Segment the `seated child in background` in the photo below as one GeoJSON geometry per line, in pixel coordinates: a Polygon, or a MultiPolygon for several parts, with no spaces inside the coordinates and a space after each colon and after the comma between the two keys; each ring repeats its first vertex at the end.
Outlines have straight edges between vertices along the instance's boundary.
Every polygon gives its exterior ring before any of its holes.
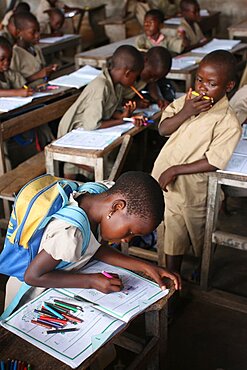
{"type": "Polygon", "coordinates": [[[11,44],[12,46],[16,43],[17,37],[17,33],[15,23],[15,15],[12,15],[9,20],[8,25],[3,27],[3,28],[0,32],[0,36],[2,36],[6,38],[11,44]]]}
{"type": "Polygon", "coordinates": [[[17,33],[17,43],[13,49],[13,54],[11,64],[11,68],[16,71],[20,72],[32,86],[36,86],[41,83],[45,79],[49,77],[51,73],[57,69],[57,64],[52,64],[46,67],[45,66],[45,61],[42,52],[40,48],[37,44],[40,36],[39,31],[39,26],[38,22],[36,18],[33,14],[29,13],[19,13],[15,15],[15,22],[17,33]]]}
{"type": "Polygon", "coordinates": [[[178,29],[179,34],[188,41],[186,47],[186,51],[203,45],[208,42],[207,38],[204,36],[198,23],[200,20],[200,8],[197,0],[181,0],[180,5],[183,18],[180,25],[178,29]]]}
{"type": "Polygon", "coordinates": [[[24,2],[19,2],[21,3],[16,4],[13,9],[8,11],[5,15],[1,23],[1,29],[8,26],[9,21],[11,17],[15,14],[23,12],[30,12],[30,8],[29,4],[24,2]]]}
{"type": "Polygon", "coordinates": [[[236,61],[229,51],[217,50],[205,56],[200,63],[197,73],[195,85],[195,90],[198,96],[194,97],[191,90],[184,96],[176,100],[167,107],[163,113],[159,126],[159,131],[162,136],[170,136],[155,162],[152,174],[159,182],[164,191],[165,201],[165,209],[163,230],[164,234],[164,253],[167,268],[173,271],[180,271],[183,256],[192,245],[193,254],[197,257],[201,257],[204,239],[206,211],[208,172],[225,168],[241,136],[241,127],[233,111],[230,107],[226,94],[234,87],[236,61]]]}
{"type": "Polygon", "coordinates": [[[61,9],[56,8],[52,8],[46,11],[48,14],[49,18],[49,22],[42,28],[40,28],[41,36],[42,37],[62,36],[63,34],[62,28],[65,20],[64,14],[61,9]]]}
{"type": "Polygon", "coordinates": [[[0,36],[0,96],[3,97],[19,96],[26,97],[32,95],[33,92],[32,89],[25,86],[26,82],[25,78],[18,72],[10,69],[10,66],[12,54],[12,46],[6,38],[0,36]]]}
{"type": "Polygon", "coordinates": [[[173,53],[181,53],[187,45],[186,41],[187,40],[180,36],[170,36],[165,34],[165,30],[161,32],[161,26],[165,24],[163,23],[164,19],[164,15],[160,10],[156,9],[152,9],[146,13],[144,20],[144,30],[145,34],[141,35],[136,38],[136,47],[142,51],[146,51],[151,48],[155,46],[162,46],[166,48],[173,53]]]}
{"type": "MultiPolygon", "coordinates": [[[[158,106],[162,109],[166,107],[169,104],[166,99],[166,96],[162,95],[162,91],[160,90],[159,85],[160,80],[165,78],[165,76],[169,73],[171,66],[171,56],[169,52],[166,48],[157,46],[150,49],[144,55],[144,67],[140,75],[140,78],[134,83],[134,87],[139,91],[146,89],[152,101],[158,104],[158,106]]],[[[130,87],[126,87],[123,95],[124,99],[135,99],[138,108],[147,108],[151,103],[151,101],[147,99],[140,99],[130,87]]],[[[145,95],[141,92],[145,96],[145,95]]]]}
{"type": "MultiPolygon", "coordinates": [[[[137,235],[141,236],[149,233],[157,227],[163,218],[164,206],[163,194],[158,184],[149,174],[133,171],[122,174],[113,186],[102,193],[98,194],[82,193],[71,196],[70,201],[71,206],[82,208],[86,213],[90,224],[90,241],[83,255],[81,255],[83,240],[82,231],[60,219],[53,218],[46,227],[40,243],[38,253],[27,268],[25,275],[25,282],[32,286],[33,291],[29,292],[29,297],[24,297],[24,301],[30,299],[30,293],[34,296],[39,293],[35,287],[52,288],[94,288],[104,293],[119,292],[123,287],[120,277],[106,278],[102,273],[92,274],[75,273],[81,268],[92,258],[120,267],[144,273],[159,284],[161,289],[165,289],[163,278],[168,277],[173,281],[176,289],[180,289],[180,278],[165,269],[124,254],[108,245],[101,245],[99,241],[127,242],[137,235]],[[56,270],[56,266],[62,261],[73,262],[73,265],[61,270],[56,270]]],[[[11,275],[7,283],[6,288],[5,309],[10,303],[20,287],[20,281],[11,275]]]]}
{"type": "Polygon", "coordinates": [[[167,18],[176,16],[180,12],[180,8],[179,3],[180,5],[180,0],[147,0],[148,4],[152,7],[150,8],[156,8],[161,10],[167,18]]]}

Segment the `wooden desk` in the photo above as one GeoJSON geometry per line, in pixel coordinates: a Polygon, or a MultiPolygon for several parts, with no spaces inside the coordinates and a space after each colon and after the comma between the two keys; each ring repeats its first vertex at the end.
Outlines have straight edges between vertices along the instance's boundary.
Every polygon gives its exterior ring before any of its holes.
{"type": "Polygon", "coordinates": [[[229,37],[230,39],[234,39],[234,37],[247,37],[247,20],[245,20],[235,25],[228,27],[229,37]]]}
{"type": "Polygon", "coordinates": [[[99,181],[104,180],[104,156],[110,153],[114,149],[120,146],[119,152],[112,169],[108,180],[113,180],[118,177],[130,147],[133,137],[137,134],[143,131],[146,127],[143,126],[138,128],[136,126],[127,132],[110,144],[103,150],[90,150],[70,148],[60,147],[51,144],[45,147],[46,164],[46,168],[47,172],[54,175],[58,175],[58,171],[57,164],[55,161],[59,161],[71,163],[79,165],[85,165],[93,167],[94,171],[94,175],[95,181],[99,181]]]}
{"type": "MultiPolygon", "coordinates": [[[[222,245],[241,250],[247,251],[247,237],[217,230],[217,221],[220,204],[220,186],[225,185],[247,189],[247,175],[241,175],[217,172],[209,175],[206,222],[205,229],[205,236],[201,270],[201,278],[200,285],[202,290],[206,290],[210,287],[210,283],[213,253],[215,245],[222,245]]],[[[227,299],[232,301],[232,308],[244,303],[246,308],[247,299],[243,297],[236,297],[236,295],[228,294],[227,299]]]]}
{"type": "MultiPolygon", "coordinates": [[[[126,369],[133,370],[137,369],[162,370],[166,370],[167,328],[167,301],[174,292],[174,287],[171,287],[169,294],[148,308],[143,314],[145,322],[145,331],[142,337],[127,333],[127,326],[121,332],[116,335],[76,369],[82,370],[87,369],[90,365],[90,369],[99,370],[103,368],[100,361],[101,357],[109,346],[114,344],[135,353],[135,357],[131,364],[126,369]]],[[[44,352],[5,329],[0,326],[0,356],[1,360],[7,361],[8,358],[13,359],[24,360],[31,364],[32,368],[36,370],[51,370],[55,369],[66,370],[72,369],[63,363],[44,352]]]]}

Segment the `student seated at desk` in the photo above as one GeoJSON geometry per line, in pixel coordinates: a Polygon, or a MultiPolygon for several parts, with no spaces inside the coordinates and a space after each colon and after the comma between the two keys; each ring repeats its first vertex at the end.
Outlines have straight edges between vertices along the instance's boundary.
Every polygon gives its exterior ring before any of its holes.
{"type": "Polygon", "coordinates": [[[40,30],[41,34],[41,38],[42,37],[62,36],[63,34],[62,28],[65,20],[64,14],[61,9],[56,8],[52,8],[46,11],[48,14],[49,18],[49,22],[44,26],[40,30]]]}
{"type": "Polygon", "coordinates": [[[190,50],[197,47],[201,46],[208,42],[207,38],[204,36],[198,23],[200,19],[200,8],[197,0],[181,0],[180,5],[183,18],[180,25],[178,29],[179,34],[188,41],[186,46],[186,50],[190,50]]]}
{"type": "Polygon", "coordinates": [[[151,103],[157,103],[161,109],[165,108],[173,100],[171,97],[164,93],[164,89],[162,90],[163,85],[163,81],[170,70],[172,61],[171,55],[167,49],[161,46],[157,46],[150,49],[144,55],[144,67],[142,71],[138,80],[134,84],[134,88],[141,93],[144,98],[145,99],[141,99],[130,87],[125,88],[124,99],[128,99],[135,100],[138,108],[147,108],[151,103]],[[146,99],[142,89],[145,89],[151,99],[146,99]]]}
{"type": "Polygon", "coordinates": [[[155,8],[159,9],[164,13],[167,18],[177,16],[180,11],[180,5],[179,7],[180,1],[181,0],[147,0],[148,4],[152,7],[150,8],[155,8]]]}
{"type": "Polygon", "coordinates": [[[146,51],[151,48],[155,46],[162,46],[166,48],[171,52],[175,54],[182,52],[187,45],[186,40],[183,36],[179,35],[175,36],[166,35],[164,30],[160,30],[163,25],[164,17],[163,13],[157,9],[152,9],[145,14],[144,23],[144,30],[145,34],[141,35],[136,38],[136,46],[139,50],[146,51]]]}
{"type": "Polygon", "coordinates": [[[10,69],[10,65],[12,54],[12,46],[6,38],[0,36],[0,96],[3,97],[20,96],[25,97],[29,96],[33,94],[33,90],[25,85],[26,81],[24,77],[18,72],[14,71],[10,69]]]}
{"type": "MultiPolygon", "coordinates": [[[[75,273],[93,258],[109,264],[136,271],[142,272],[158,283],[161,289],[165,289],[163,278],[167,277],[173,281],[176,289],[181,288],[179,276],[169,272],[165,269],[123,254],[102,241],[121,242],[129,242],[135,235],[144,235],[153,231],[159,224],[163,218],[164,204],[163,195],[158,183],[147,173],[133,171],[122,174],[113,186],[98,194],[92,194],[88,192],[74,194],[70,198],[69,205],[83,209],[90,225],[90,239],[82,253],[83,237],[80,229],[59,218],[52,218],[46,227],[38,246],[38,252],[27,268],[24,277],[26,283],[32,286],[31,291],[28,291],[28,297],[24,296],[21,302],[23,304],[30,299],[30,295],[37,296],[42,290],[34,287],[49,288],[94,288],[104,293],[119,292],[123,288],[121,279],[118,275],[110,279],[101,273],[91,274],[75,273]],[[67,267],[58,270],[56,268],[61,261],[66,261],[67,267]]],[[[6,288],[5,309],[12,300],[19,289],[21,282],[16,278],[12,276],[8,280],[6,288]]]]}
{"type": "Polygon", "coordinates": [[[185,95],[171,103],[164,111],[159,125],[159,134],[170,137],[162,149],[154,165],[152,174],[159,182],[164,192],[166,206],[165,210],[163,230],[164,234],[164,255],[166,259],[166,266],[173,271],[180,271],[183,256],[191,247],[194,255],[200,259],[202,253],[206,215],[206,211],[208,172],[224,169],[232,154],[241,136],[241,127],[233,111],[230,107],[226,94],[234,87],[236,64],[234,57],[229,51],[217,50],[205,56],[199,65],[196,78],[195,87],[196,95],[192,94],[191,90],[185,95]]]}
{"type": "Polygon", "coordinates": [[[2,36],[6,38],[11,44],[12,46],[16,43],[17,37],[17,33],[15,23],[15,15],[12,15],[9,20],[8,25],[3,27],[3,28],[0,32],[0,36],[2,36]]]}
{"type": "Polygon", "coordinates": [[[39,84],[49,77],[51,73],[57,69],[57,64],[52,64],[46,67],[45,66],[45,61],[42,52],[40,48],[37,44],[39,40],[40,35],[39,30],[39,26],[38,22],[36,18],[33,14],[29,13],[19,13],[15,15],[15,22],[17,33],[17,42],[13,49],[13,54],[11,64],[12,69],[21,73],[31,85],[33,88],[39,84]]]}
{"type": "Polygon", "coordinates": [[[16,4],[13,9],[8,11],[5,15],[1,23],[0,29],[7,27],[10,19],[14,14],[25,12],[30,12],[30,8],[29,4],[24,2],[19,2],[21,3],[16,4]]]}

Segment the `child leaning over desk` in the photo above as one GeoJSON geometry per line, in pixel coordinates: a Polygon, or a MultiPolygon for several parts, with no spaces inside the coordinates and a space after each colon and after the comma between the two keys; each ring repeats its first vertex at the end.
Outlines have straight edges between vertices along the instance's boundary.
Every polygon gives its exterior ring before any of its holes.
{"type": "MultiPolygon", "coordinates": [[[[34,287],[53,288],[93,288],[105,293],[118,292],[123,288],[120,277],[109,279],[100,273],[91,274],[75,273],[92,258],[120,267],[144,273],[158,283],[161,289],[165,289],[163,278],[167,277],[173,280],[176,289],[180,289],[180,280],[178,275],[173,274],[162,268],[126,255],[107,245],[102,245],[97,241],[101,239],[118,243],[122,241],[127,242],[137,235],[144,235],[154,230],[162,220],[164,209],[164,199],[159,185],[149,174],[133,171],[121,175],[114,185],[109,189],[101,194],[79,193],[72,195],[70,201],[71,205],[82,208],[86,213],[90,223],[90,241],[85,253],[81,255],[83,238],[80,230],[60,219],[52,219],[47,226],[41,240],[38,253],[27,268],[25,275],[25,282],[34,287]],[[74,262],[73,266],[63,270],[55,270],[60,261],[74,262]]],[[[21,282],[16,277],[10,277],[6,287],[5,309],[18,291],[21,282]]],[[[32,296],[38,294],[37,289],[33,288],[32,296]]]]}
{"type": "Polygon", "coordinates": [[[45,61],[42,52],[40,48],[37,44],[40,38],[39,27],[38,21],[34,15],[30,13],[19,13],[15,15],[15,22],[17,33],[17,42],[13,49],[13,54],[11,64],[11,68],[16,71],[20,72],[27,80],[34,87],[41,83],[45,79],[49,77],[51,73],[57,69],[57,64],[52,64],[46,67],[45,66],[45,61]]]}
{"type": "Polygon", "coordinates": [[[10,69],[10,65],[12,54],[12,46],[6,38],[0,36],[0,96],[3,97],[19,96],[26,97],[32,95],[33,93],[32,89],[27,87],[25,78],[18,72],[14,71],[10,69]]]}
{"type": "Polygon", "coordinates": [[[230,107],[226,94],[234,87],[234,76],[236,65],[234,58],[230,52],[219,50],[205,56],[199,65],[195,85],[197,96],[192,95],[191,90],[184,96],[170,104],[163,113],[159,126],[159,131],[162,136],[170,136],[155,162],[152,174],[159,182],[164,192],[165,200],[164,229],[164,256],[166,260],[166,266],[173,271],[180,271],[183,256],[191,245],[193,253],[196,257],[201,257],[203,245],[206,214],[206,207],[208,172],[224,169],[232,154],[238,142],[241,135],[240,125],[233,111],[230,107]]]}

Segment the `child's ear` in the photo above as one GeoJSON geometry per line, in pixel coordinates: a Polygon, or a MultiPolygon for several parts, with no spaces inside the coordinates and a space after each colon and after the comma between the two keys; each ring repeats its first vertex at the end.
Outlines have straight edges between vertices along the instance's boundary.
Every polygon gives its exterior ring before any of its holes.
{"type": "Polygon", "coordinates": [[[111,207],[113,212],[116,212],[118,210],[123,210],[126,206],[127,205],[125,200],[123,199],[118,199],[112,203],[112,207],[111,207]]]}
{"type": "Polygon", "coordinates": [[[236,81],[232,81],[228,82],[228,83],[226,87],[226,92],[228,93],[234,88],[236,83],[234,82],[236,81]]]}
{"type": "Polygon", "coordinates": [[[131,70],[130,69],[126,69],[125,72],[125,77],[128,78],[131,72],[131,70]]]}

